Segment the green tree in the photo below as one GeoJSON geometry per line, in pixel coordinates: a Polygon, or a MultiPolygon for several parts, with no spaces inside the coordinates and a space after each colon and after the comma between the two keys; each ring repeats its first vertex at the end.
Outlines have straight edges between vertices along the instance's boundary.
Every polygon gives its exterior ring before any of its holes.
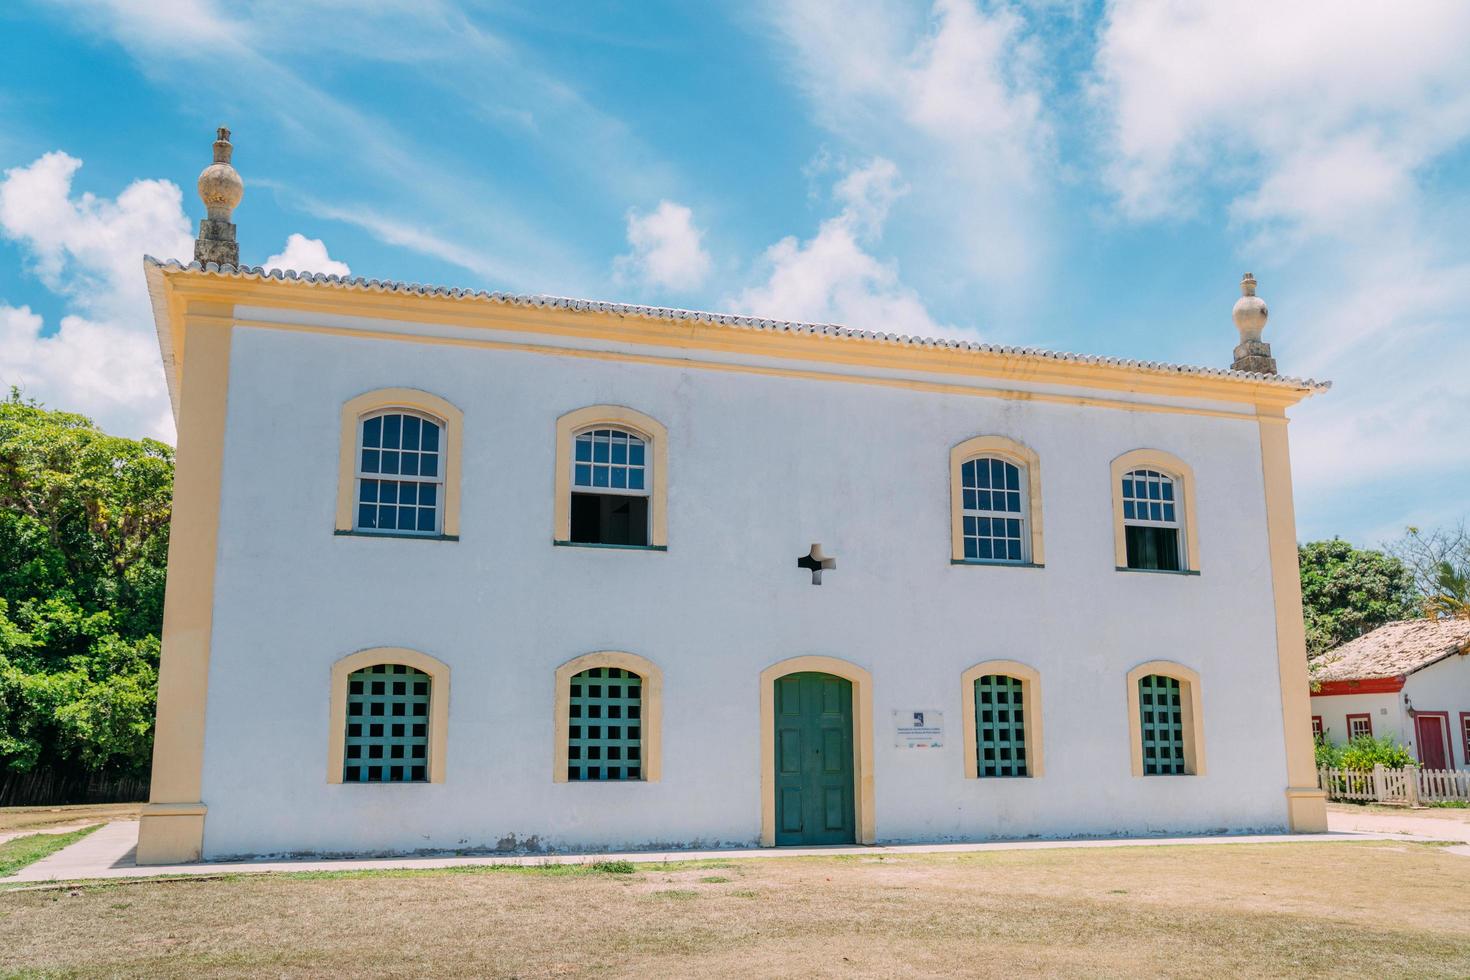
{"type": "Polygon", "coordinates": [[[1424,531],[1416,527],[1408,527],[1403,537],[1389,547],[1389,551],[1410,568],[1426,616],[1434,618],[1470,618],[1470,531],[1463,520],[1456,524],[1424,531]]]}
{"type": "Polygon", "coordinates": [[[1359,550],[1339,539],[1304,544],[1299,550],[1305,623],[1309,656],[1315,656],[1388,622],[1418,615],[1411,571],[1398,559],[1375,550],[1359,550]]]}
{"type": "Polygon", "coordinates": [[[137,773],[146,771],[150,757],[173,475],[173,449],[155,440],[132,440],[106,435],[84,416],[46,409],[13,391],[0,404],[0,767],[23,772],[38,766],[137,773]]]}

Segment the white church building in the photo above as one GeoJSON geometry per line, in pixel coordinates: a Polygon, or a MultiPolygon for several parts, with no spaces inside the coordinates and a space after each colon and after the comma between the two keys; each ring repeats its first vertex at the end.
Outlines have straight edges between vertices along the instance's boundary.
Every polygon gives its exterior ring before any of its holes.
{"type": "Polygon", "coordinates": [[[231,214],[243,191],[223,129],[199,188],[209,208],[192,262],[144,261],[179,438],[151,801],[143,814],[138,861],[153,864],[256,854],[663,848],[950,841],[1057,836],[1325,829],[1325,803],[1316,789],[1285,410],[1327,385],[1279,376],[1260,335],[1267,313],[1248,276],[1235,315],[1242,336],[1233,368],[1183,367],[727,315],[259,270],[239,263],[231,214]]]}

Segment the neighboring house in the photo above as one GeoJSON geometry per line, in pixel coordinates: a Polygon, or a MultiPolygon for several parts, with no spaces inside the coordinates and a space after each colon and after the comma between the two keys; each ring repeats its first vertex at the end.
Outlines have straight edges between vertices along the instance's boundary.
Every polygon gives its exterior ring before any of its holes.
{"type": "Polygon", "coordinates": [[[1343,743],[1359,735],[1389,735],[1411,748],[1422,766],[1434,769],[1470,768],[1470,619],[1416,620],[1392,622],[1312,660],[1312,699],[1313,728],[1334,743],[1343,743]]]}
{"type": "Polygon", "coordinates": [[[1325,803],[1314,771],[1285,409],[1326,386],[1279,376],[1259,333],[1266,313],[1248,277],[1235,313],[1242,337],[1233,369],[1183,367],[628,305],[462,291],[240,267],[230,211],[242,194],[224,133],[199,186],[209,208],[192,263],[145,261],[179,438],[151,803],[144,812],[137,858],[144,863],[275,852],[349,853],[482,848],[603,848],[962,840],[1039,835],[1325,829],[1325,803]]]}

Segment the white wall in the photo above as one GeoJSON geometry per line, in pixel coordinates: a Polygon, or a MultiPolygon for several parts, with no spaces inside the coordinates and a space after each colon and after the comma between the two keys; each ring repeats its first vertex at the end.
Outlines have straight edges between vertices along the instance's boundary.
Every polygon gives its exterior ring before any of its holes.
{"type": "Polygon", "coordinates": [[[1388,693],[1315,696],[1311,696],[1311,714],[1321,717],[1327,740],[1336,744],[1345,744],[1348,740],[1348,728],[1346,718],[1347,714],[1367,714],[1371,717],[1372,733],[1376,736],[1390,735],[1403,744],[1409,744],[1407,717],[1404,712],[1400,693],[1388,693]]]}
{"type": "Polygon", "coordinates": [[[1258,431],[1248,420],[1101,409],[472,348],[423,345],[252,328],[234,331],[205,755],[206,855],[470,847],[754,844],[759,831],[759,670],[802,653],[844,657],[873,671],[877,834],[881,841],[1284,827],[1286,778],[1258,431]],[[465,411],[462,535],[459,542],[333,536],[340,407],[349,397],[383,386],[423,387],[465,411]],[[553,422],[562,412],[598,402],[630,405],[663,421],[671,436],[668,553],[552,547],[553,422]],[[444,785],[329,785],[326,781],[329,666],[361,647],[412,646],[448,663],[453,673],[444,785]],[[622,649],[653,659],[665,673],[663,781],[654,785],[551,782],[553,671],[564,660],[599,649],[622,649]],[[947,450],[966,437],[993,432],[1028,443],[1042,459],[1046,568],[951,566],[947,450]],[[1169,450],[1191,463],[1197,478],[1201,576],[1115,572],[1108,461],[1140,446],[1169,450]],[[1046,777],[1011,781],[962,779],[960,671],[990,658],[1020,659],[1042,672],[1046,777]],[[1124,675],[1136,663],[1173,658],[1201,672],[1208,774],[1195,778],[1131,777],[1124,675]],[[949,742],[932,753],[893,749],[890,712],[942,708],[949,742]],[[839,561],[818,588],[794,562],[816,540],[839,561]]]}
{"type": "Polygon", "coordinates": [[[1470,759],[1466,758],[1462,713],[1470,712],[1470,656],[1453,656],[1407,676],[1402,692],[1375,694],[1334,695],[1314,695],[1311,699],[1311,714],[1321,716],[1330,741],[1341,744],[1347,740],[1346,714],[1367,713],[1371,715],[1374,736],[1390,735],[1420,757],[1415,721],[1408,713],[1404,698],[1407,697],[1416,711],[1447,712],[1451,751],[1455,767],[1470,769],[1470,759]]]}

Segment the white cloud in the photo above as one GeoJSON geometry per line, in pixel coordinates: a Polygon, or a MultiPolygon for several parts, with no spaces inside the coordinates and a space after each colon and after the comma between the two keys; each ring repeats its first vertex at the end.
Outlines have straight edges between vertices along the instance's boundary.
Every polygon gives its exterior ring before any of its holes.
{"type": "Polygon", "coordinates": [[[621,281],[635,281],[656,289],[687,293],[703,285],[711,268],[711,258],[702,245],[703,233],[694,223],[691,208],[664,199],[653,212],[643,215],[631,209],[627,216],[627,238],[633,252],[618,257],[614,264],[615,276],[621,281]]]}
{"type": "Polygon", "coordinates": [[[173,439],[173,428],[141,265],[143,254],[187,259],[192,254],[192,239],[179,188],[165,181],[138,180],[112,200],[72,192],[72,180],[82,161],[54,151],[23,167],[8,170],[0,182],[0,233],[19,244],[35,274],[48,289],[65,299],[68,309],[54,333],[45,334],[42,319],[28,307],[0,304],[0,386],[15,385],[51,406],[87,413],[105,428],[123,434],[173,439]]]}
{"type": "Polygon", "coordinates": [[[1038,48],[1023,17],[1004,2],[979,6],[971,0],[936,0],[927,11],[904,2],[859,3],[848,0],[784,0],[770,5],[770,17],[794,53],[790,66],[813,102],[820,121],[860,154],[893,159],[910,177],[914,191],[905,206],[927,252],[944,255],[948,278],[981,283],[1005,282],[1012,290],[1035,268],[1043,250],[1042,213],[1053,141],[1052,127],[1044,112],[1038,48]]]}
{"type": "Polygon", "coordinates": [[[762,259],[767,272],[766,281],[725,302],[741,312],[764,317],[815,322],[834,322],[855,328],[920,336],[952,335],[975,336],[937,323],[914,291],[901,282],[896,263],[877,260],[864,246],[876,243],[892,203],[907,192],[892,161],[878,159],[847,174],[834,188],[834,197],[843,205],[839,214],[822,222],[815,237],[803,242],[789,236],[767,248],[762,259]]]}
{"type": "Polygon", "coordinates": [[[298,233],[288,235],[287,245],[282,252],[268,257],[263,264],[263,268],[287,271],[310,272],[345,277],[349,276],[351,270],[347,264],[331,258],[322,240],[308,238],[298,233]]]}

